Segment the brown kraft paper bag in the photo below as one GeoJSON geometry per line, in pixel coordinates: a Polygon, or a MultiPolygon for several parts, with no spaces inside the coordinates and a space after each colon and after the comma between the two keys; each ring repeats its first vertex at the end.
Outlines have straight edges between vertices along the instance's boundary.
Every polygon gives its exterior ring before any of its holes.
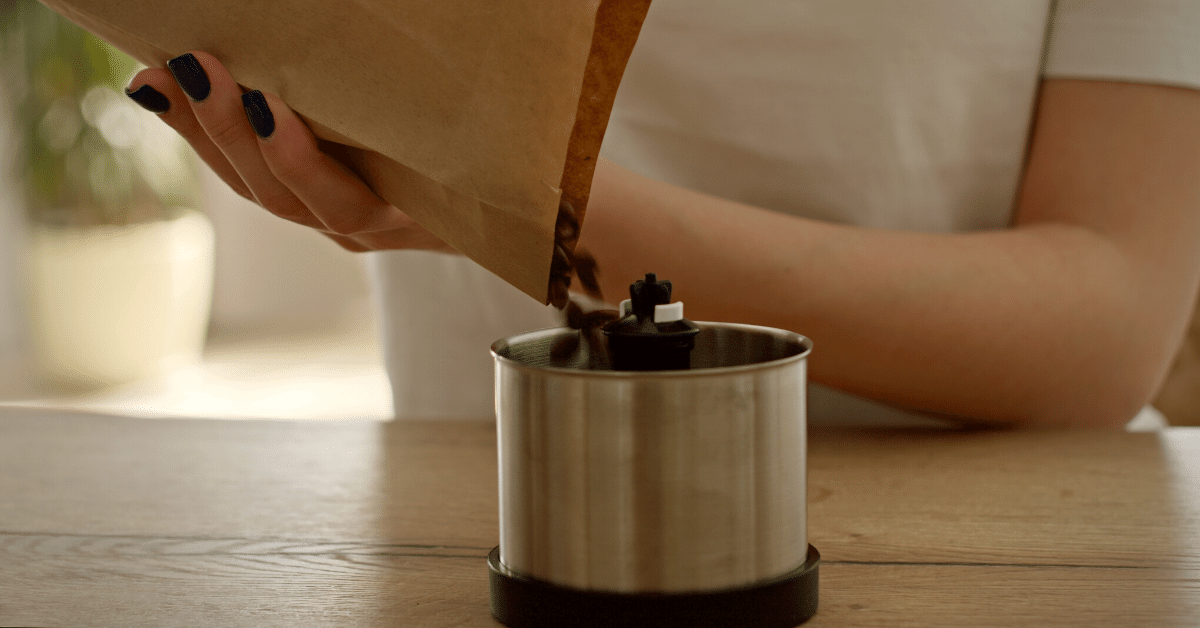
{"type": "MultiPolygon", "coordinates": [[[[469,3],[404,0],[290,0],[283,2],[228,0],[142,2],[135,0],[42,0],[45,4],[150,67],[165,67],[168,60],[189,50],[205,50],[220,59],[243,87],[277,94],[302,116],[329,152],[351,167],[381,196],[468,257],[536,299],[547,303],[556,216],[561,200],[571,204],[582,221],[598,154],[616,91],[651,0],[478,0],[469,3]]],[[[573,252],[574,241],[561,243],[573,252]]]]}

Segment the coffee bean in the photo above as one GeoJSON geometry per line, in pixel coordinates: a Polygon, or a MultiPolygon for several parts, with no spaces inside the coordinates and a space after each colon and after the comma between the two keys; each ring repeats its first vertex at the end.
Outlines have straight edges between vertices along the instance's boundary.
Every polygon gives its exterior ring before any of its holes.
{"type": "Polygon", "coordinates": [[[598,330],[606,324],[619,318],[617,310],[605,309],[586,312],[576,302],[571,300],[569,290],[573,274],[577,276],[585,293],[596,300],[603,301],[603,295],[598,281],[599,269],[594,256],[582,249],[574,248],[574,254],[568,253],[568,248],[578,236],[580,224],[577,213],[572,205],[564,199],[560,202],[555,228],[555,245],[551,262],[549,286],[549,302],[562,312],[565,325],[577,333],[564,335],[551,349],[550,356],[553,362],[565,362],[573,360],[582,346],[586,346],[593,356],[603,350],[602,337],[598,330]]]}
{"type": "Polygon", "coordinates": [[[556,221],[556,227],[555,234],[557,242],[564,243],[573,241],[578,235],[579,227],[579,223],[577,215],[572,205],[564,199],[560,203],[559,210],[556,221]]]}
{"type": "Polygon", "coordinates": [[[570,303],[568,285],[569,277],[564,277],[563,280],[556,281],[552,279],[549,288],[549,300],[551,305],[558,309],[562,310],[570,303]]]}
{"type": "Polygon", "coordinates": [[[598,300],[603,300],[602,292],[598,281],[598,268],[596,260],[588,251],[581,250],[576,250],[573,262],[576,275],[579,278],[581,286],[588,295],[598,300]]]}
{"type": "Polygon", "coordinates": [[[552,269],[556,267],[561,274],[568,274],[574,269],[574,257],[561,245],[556,244],[554,248],[552,263],[552,269]]]}

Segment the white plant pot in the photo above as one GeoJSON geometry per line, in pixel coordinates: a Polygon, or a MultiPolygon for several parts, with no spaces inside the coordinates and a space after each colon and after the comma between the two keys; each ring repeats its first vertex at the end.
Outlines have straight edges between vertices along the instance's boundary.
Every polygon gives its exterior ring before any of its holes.
{"type": "Polygon", "coordinates": [[[34,227],[29,250],[31,345],[43,377],[57,384],[77,388],[92,388],[122,384],[167,373],[177,367],[198,362],[205,338],[212,296],[214,241],[210,220],[198,211],[179,209],[170,220],[130,225],[83,228],[34,227]]]}

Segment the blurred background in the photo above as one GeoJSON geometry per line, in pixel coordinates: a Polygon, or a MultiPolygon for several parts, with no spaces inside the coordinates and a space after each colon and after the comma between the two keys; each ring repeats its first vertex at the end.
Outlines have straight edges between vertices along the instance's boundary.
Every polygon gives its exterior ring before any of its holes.
{"type": "MultiPolygon", "coordinates": [[[[135,106],[121,91],[139,67],[133,60],[31,0],[0,0],[0,404],[65,407],[150,417],[194,416],[228,418],[391,418],[391,403],[361,257],[346,252],[316,233],[277,218],[236,195],[193,155],[184,142],[153,115],[135,106]]],[[[1156,405],[1173,424],[1200,425],[1200,325],[1195,322],[1156,405]]]]}
{"type": "Polygon", "coordinates": [[[139,67],[131,58],[61,18],[34,0],[0,0],[0,404],[69,407],[139,416],[194,416],[228,418],[391,418],[391,400],[377,340],[362,260],[312,231],[277,218],[235,194],[192,154],[189,146],[155,116],[132,103],[122,92],[139,67]]]}

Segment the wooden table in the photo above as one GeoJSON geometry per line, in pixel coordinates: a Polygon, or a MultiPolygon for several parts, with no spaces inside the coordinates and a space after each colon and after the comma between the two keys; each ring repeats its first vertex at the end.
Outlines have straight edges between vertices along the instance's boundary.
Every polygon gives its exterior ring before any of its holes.
{"type": "MultiPolygon", "coordinates": [[[[496,465],[492,423],[149,420],[0,408],[0,626],[497,626],[489,616],[486,554],[497,542],[496,465]]],[[[1122,626],[1200,626],[1200,429],[1173,429],[1160,435],[1078,431],[885,431],[813,430],[810,440],[809,519],[811,542],[822,552],[820,610],[807,626],[1122,626]]]]}

